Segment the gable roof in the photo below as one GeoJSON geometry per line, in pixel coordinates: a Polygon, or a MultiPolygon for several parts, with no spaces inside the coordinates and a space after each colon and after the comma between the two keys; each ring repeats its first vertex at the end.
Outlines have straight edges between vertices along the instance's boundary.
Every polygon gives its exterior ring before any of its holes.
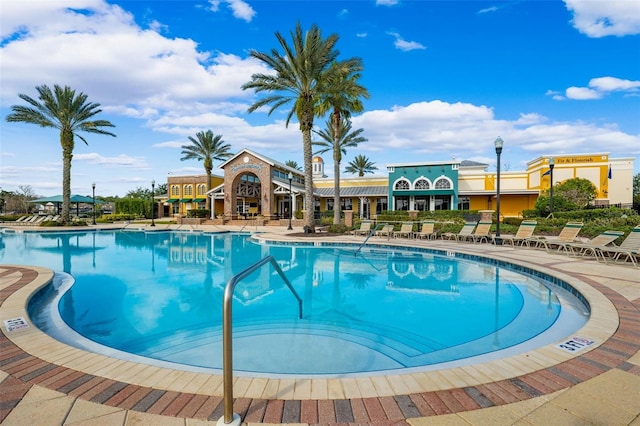
{"type": "Polygon", "coordinates": [[[237,153],[222,163],[219,168],[223,169],[229,163],[239,157],[245,154],[248,154],[257,158],[268,164],[291,172],[300,176],[304,176],[304,172],[302,172],[283,163],[277,161],[273,159],[245,148],[243,148],[237,153]]]}

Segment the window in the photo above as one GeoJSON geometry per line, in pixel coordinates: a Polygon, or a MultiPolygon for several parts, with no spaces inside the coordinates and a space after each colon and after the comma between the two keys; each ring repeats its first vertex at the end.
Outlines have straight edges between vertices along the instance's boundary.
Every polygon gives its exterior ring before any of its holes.
{"type": "Polygon", "coordinates": [[[458,200],[458,210],[470,210],[470,198],[469,196],[465,196],[463,197],[459,197],[458,200]]]}
{"type": "Polygon", "coordinates": [[[192,196],[193,194],[193,186],[191,185],[186,185],[184,189],[184,195],[187,196],[192,196]]]}
{"type": "Polygon", "coordinates": [[[415,210],[420,211],[428,211],[429,209],[429,196],[416,196],[415,199],[414,206],[415,210]]]}
{"type": "Polygon", "coordinates": [[[397,181],[394,187],[395,190],[409,190],[410,188],[409,182],[406,180],[402,179],[402,180],[397,181]]]}
{"type": "Polygon", "coordinates": [[[383,197],[381,198],[377,198],[376,203],[376,214],[379,214],[383,212],[388,210],[388,202],[387,197],[383,197]]]}
{"type": "Polygon", "coordinates": [[[329,211],[333,211],[334,209],[334,199],[331,198],[326,200],[327,210],[329,211]]]}
{"type": "Polygon", "coordinates": [[[198,184],[197,189],[197,194],[200,195],[204,195],[206,192],[206,185],[204,184],[198,184]]]}
{"type": "Polygon", "coordinates": [[[435,189],[451,189],[451,184],[449,180],[445,178],[439,178],[435,183],[435,189]]]}
{"type": "Polygon", "coordinates": [[[447,195],[448,196],[436,196],[434,197],[435,201],[435,210],[450,210],[450,199],[451,197],[447,195]]]}
{"type": "Polygon", "coordinates": [[[319,212],[320,212],[320,200],[318,199],[314,199],[314,211],[319,212]]]}
{"type": "Polygon", "coordinates": [[[395,197],[395,206],[394,210],[398,211],[402,210],[406,211],[409,210],[409,199],[408,195],[403,197],[395,197]]]}
{"type": "Polygon", "coordinates": [[[428,180],[422,178],[418,180],[417,180],[414,186],[415,189],[418,190],[426,190],[430,189],[430,185],[428,180]]]}
{"type": "Polygon", "coordinates": [[[180,187],[177,185],[172,185],[171,188],[171,195],[174,196],[180,196],[180,187]]]}
{"type": "Polygon", "coordinates": [[[351,198],[341,198],[341,210],[352,210],[353,203],[351,198]]]}

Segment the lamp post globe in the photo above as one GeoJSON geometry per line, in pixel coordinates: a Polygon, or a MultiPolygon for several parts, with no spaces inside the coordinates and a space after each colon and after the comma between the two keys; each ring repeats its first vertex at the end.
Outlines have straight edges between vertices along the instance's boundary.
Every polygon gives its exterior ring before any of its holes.
{"type": "Polygon", "coordinates": [[[497,172],[496,195],[496,216],[497,220],[496,225],[496,244],[501,244],[500,235],[500,174],[501,168],[500,157],[503,149],[504,141],[499,136],[494,142],[495,149],[497,157],[497,172]]]}
{"type": "Polygon", "coordinates": [[[549,160],[550,178],[550,194],[549,203],[550,215],[554,214],[553,213],[553,172],[555,164],[555,160],[552,156],[549,160]]]}
{"type": "Polygon", "coordinates": [[[94,183],[96,182],[92,183],[92,193],[93,207],[93,211],[92,224],[95,225],[96,225],[96,209],[95,190],[96,184],[94,183]]]}
{"type": "Polygon", "coordinates": [[[152,217],[151,225],[152,227],[155,226],[155,180],[152,180],[151,183],[152,189],[151,193],[152,199],[151,209],[152,217]]]}
{"type": "Polygon", "coordinates": [[[292,197],[292,186],[293,174],[289,171],[287,178],[288,176],[289,184],[289,217],[288,230],[292,230],[292,212],[293,208],[292,197]]]}

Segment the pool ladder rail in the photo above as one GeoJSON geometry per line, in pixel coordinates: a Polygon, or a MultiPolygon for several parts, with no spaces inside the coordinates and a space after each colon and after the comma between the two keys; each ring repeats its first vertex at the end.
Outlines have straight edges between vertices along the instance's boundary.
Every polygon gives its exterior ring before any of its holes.
{"type": "Polygon", "coordinates": [[[273,256],[268,256],[232,277],[227,283],[224,290],[223,301],[223,371],[223,406],[224,410],[223,415],[217,422],[219,426],[231,424],[237,426],[241,424],[241,419],[239,415],[233,412],[233,379],[232,350],[232,305],[233,293],[238,282],[268,263],[271,263],[298,302],[299,319],[303,318],[302,300],[297,293],[273,256]]]}
{"type": "Polygon", "coordinates": [[[384,228],[384,224],[378,224],[372,229],[371,229],[369,233],[365,239],[356,250],[354,254],[355,257],[358,253],[367,242],[370,238],[372,236],[380,229],[382,229],[383,226],[384,228]]]}

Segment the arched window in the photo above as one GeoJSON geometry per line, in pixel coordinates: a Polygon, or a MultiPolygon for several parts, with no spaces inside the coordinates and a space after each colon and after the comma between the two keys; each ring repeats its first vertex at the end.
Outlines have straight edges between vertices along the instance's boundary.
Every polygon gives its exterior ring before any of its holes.
{"type": "Polygon", "coordinates": [[[171,195],[174,196],[180,196],[180,187],[177,185],[172,185],[171,188],[171,195]]]}
{"type": "Polygon", "coordinates": [[[410,189],[410,185],[408,181],[403,179],[401,179],[395,183],[394,189],[397,190],[408,190],[410,189]]]}
{"type": "Polygon", "coordinates": [[[435,183],[435,189],[451,189],[451,183],[448,179],[444,178],[439,178],[435,183]]]}
{"type": "Polygon", "coordinates": [[[198,184],[197,189],[197,195],[204,195],[206,192],[206,185],[204,184],[198,184]]]}
{"type": "Polygon", "coordinates": [[[193,186],[191,185],[186,185],[184,189],[184,195],[187,196],[192,196],[193,194],[193,186]]]}
{"type": "Polygon", "coordinates": [[[429,181],[423,178],[420,178],[415,182],[414,187],[415,190],[426,190],[430,189],[430,185],[429,181]]]}

